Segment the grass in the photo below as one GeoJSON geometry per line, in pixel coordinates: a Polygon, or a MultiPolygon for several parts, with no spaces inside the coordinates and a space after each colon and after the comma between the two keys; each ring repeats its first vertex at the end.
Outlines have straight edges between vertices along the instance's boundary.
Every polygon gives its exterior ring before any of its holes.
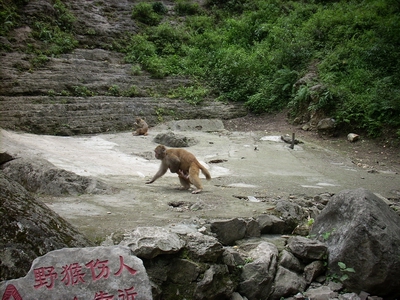
{"type": "Polygon", "coordinates": [[[318,112],[336,119],[339,126],[367,132],[371,136],[377,137],[390,127],[398,134],[400,127],[400,9],[395,0],[347,1],[266,1],[234,0],[218,1],[207,0],[205,9],[189,7],[194,4],[187,1],[179,1],[174,8],[179,9],[179,20],[174,22],[161,21],[146,28],[141,34],[134,36],[126,50],[126,58],[128,62],[141,64],[144,69],[152,73],[154,77],[161,78],[171,75],[182,75],[192,77],[210,87],[220,100],[240,102],[256,113],[269,112],[289,108],[293,116],[307,112],[318,112]],[[318,78],[295,90],[292,85],[306,73],[312,64],[316,65],[318,78]],[[318,92],[311,88],[318,84],[323,87],[318,92]]]}

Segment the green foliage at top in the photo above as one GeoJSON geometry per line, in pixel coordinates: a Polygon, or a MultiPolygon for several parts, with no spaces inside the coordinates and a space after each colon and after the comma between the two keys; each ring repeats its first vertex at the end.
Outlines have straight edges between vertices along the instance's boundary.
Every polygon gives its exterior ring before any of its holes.
{"type": "Polygon", "coordinates": [[[24,5],[28,3],[28,0],[0,0],[0,34],[1,36],[5,36],[10,30],[16,27],[20,24],[20,20],[19,9],[24,5]]]}
{"type": "Polygon", "coordinates": [[[149,28],[139,35],[133,37],[125,52],[127,61],[140,64],[156,77],[162,78],[169,75],[183,75],[193,77],[203,81],[219,95],[219,99],[243,102],[251,111],[259,113],[289,108],[294,116],[305,110],[321,111],[337,120],[340,125],[353,129],[362,129],[372,136],[377,136],[389,129],[393,129],[400,133],[400,7],[396,0],[307,1],[271,0],[207,0],[205,6],[207,11],[184,11],[183,6],[194,5],[184,0],[178,0],[175,7],[180,15],[186,15],[180,22],[165,22],[149,28]],[[311,65],[315,65],[318,76],[316,80],[294,89],[293,84],[308,72],[311,65]],[[311,87],[318,84],[322,87],[318,92],[311,87]]]}
{"type": "MultiPolygon", "coordinates": [[[[33,16],[29,16],[25,22],[27,22],[33,30],[32,32],[32,36],[40,41],[44,42],[42,47],[28,45],[28,51],[41,55],[45,55],[49,56],[56,55],[70,51],[76,47],[78,43],[74,37],[72,30],[73,25],[76,19],[68,10],[61,0],[52,0],[51,3],[54,9],[54,15],[50,15],[44,13],[33,16]]],[[[0,0],[0,20],[1,24],[0,29],[0,35],[5,36],[13,29],[21,25],[21,21],[20,12],[23,6],[27,4],[30,0],[19,0],[15,1],[7,0],[0,0]]]]}
{"type": "Polygon", "coordinates": [[[138,21],[147,25],[154,26],[158,25],[161,21],[163,17],[163,16],[167,11],[166,7],[160,2],[149,3],[147,2],[141,2],[135,6],[132,12],[132,18],[138,21]]]}

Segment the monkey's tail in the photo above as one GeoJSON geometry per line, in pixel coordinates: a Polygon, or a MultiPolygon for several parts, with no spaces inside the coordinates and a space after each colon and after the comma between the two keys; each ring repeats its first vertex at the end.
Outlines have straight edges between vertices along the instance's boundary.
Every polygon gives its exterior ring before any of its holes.
{"type": "Polygon", "coordinates": [[[209,172],[205,167],[200,164],[199,163],[199,167],[204,175],[205,175],[206,179],[207,180],[211,180],[211,176],[209,172]]]}

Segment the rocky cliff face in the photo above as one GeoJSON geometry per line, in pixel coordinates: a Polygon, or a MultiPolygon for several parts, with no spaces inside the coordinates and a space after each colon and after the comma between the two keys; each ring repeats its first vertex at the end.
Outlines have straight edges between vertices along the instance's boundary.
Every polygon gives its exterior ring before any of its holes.
{"type": "Polygon", "coordinates": [[[51,18],[56,18],[57,14],[51,0],[29,1],[29,3],[20,10],[24,25],[12,31],[7,39],[3,37],[2,41],[7,44],[9,50],[0,53],[0,63],[2,67],[0,74],[0,110],[1,114],[0,127],[4,128],[45,134],[68,135],[130,130],[136,116],[145,117],[150,126],[160,121],[184,118],[219,118],[226,119],[246,115],[246,110],[240,107],[216,102],[211,99],[198,106],[191,105],[183,99],[171,99],[166,96],[170,90],[191,83],[187,78],[175,78],[157,79],[142,71],[133,71],[131,65],[124,62],[124,55],[112,49],[121,49],[120,44],[139,29],[131,17],[133,3],[126,1],[113,1],[97,2],[78,0],[64,2],[68,9],[76,19],[73,25],[74,38],[79,42],[78,47],[71,52],[53,57],[48,57],[29,51],[29,46],[44,50],[48,45],[33,38],[32,29],[36,20],[45,14],[51,18]]]}

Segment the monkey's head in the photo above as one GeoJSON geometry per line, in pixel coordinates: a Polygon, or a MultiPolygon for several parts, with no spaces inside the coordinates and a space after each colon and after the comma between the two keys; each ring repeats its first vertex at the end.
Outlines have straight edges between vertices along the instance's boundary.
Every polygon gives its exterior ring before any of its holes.
{"type": "Polygon", "coordinates": [[[142,119],[138,117],[136,119],[136,123],[139,124],[140,123],[142,119]]]}
{"type": "Polygon", "coordinates": [[[155,151],[155,157],[158,159],[162,160],[166,155],[166,150],[167,150],[165,146],[163,145],[159,145],[155,148],[154,153],[155,151]]]}

